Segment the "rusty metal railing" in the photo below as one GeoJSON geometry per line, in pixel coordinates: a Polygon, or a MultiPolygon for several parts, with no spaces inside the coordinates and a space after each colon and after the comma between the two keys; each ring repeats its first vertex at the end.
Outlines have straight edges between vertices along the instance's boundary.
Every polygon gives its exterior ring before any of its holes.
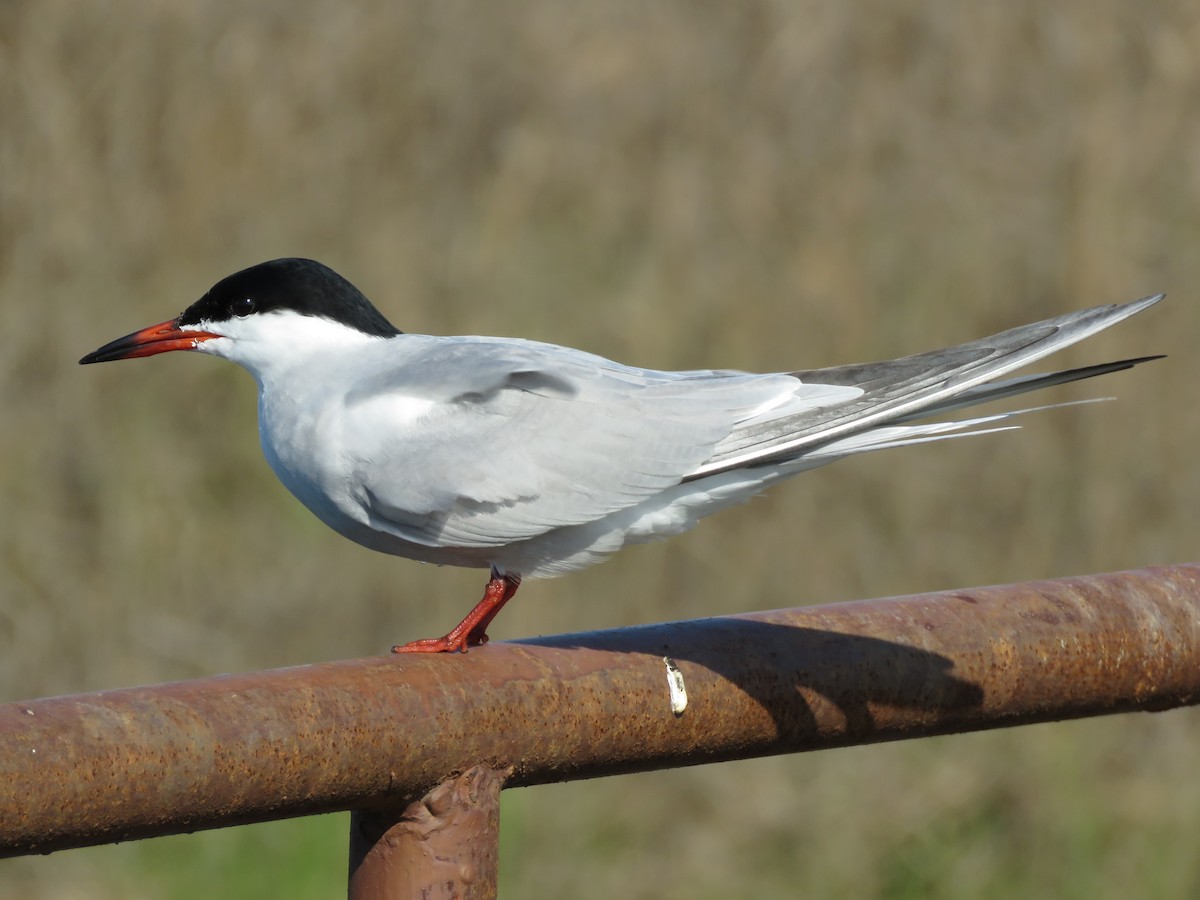
{"type": "Polygon", "coordinates": [[[353,897],[415,896],[422,885],[438,884],[465,897],[494,895],[499,790],[506,787],[1134,710],[1158,710],[1200,702],[1200,563],[1118,573],[823,606],[489,645],[464,655],[391,656],[0,705],[0,855],[16,855],[352,808],[351,891],[353,897]]]}

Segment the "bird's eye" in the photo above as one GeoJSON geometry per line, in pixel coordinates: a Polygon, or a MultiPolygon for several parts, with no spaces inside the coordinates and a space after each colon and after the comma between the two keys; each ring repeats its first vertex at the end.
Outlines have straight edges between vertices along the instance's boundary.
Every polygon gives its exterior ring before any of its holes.
{"type": "Polygon", "coordinates": [[[252,298],[248,297],[244,297],[232,302],[232,311],[235,316],[240,317],[244,317],[249,315],[255,311],[257,307],[256,301],[252,298]]]}

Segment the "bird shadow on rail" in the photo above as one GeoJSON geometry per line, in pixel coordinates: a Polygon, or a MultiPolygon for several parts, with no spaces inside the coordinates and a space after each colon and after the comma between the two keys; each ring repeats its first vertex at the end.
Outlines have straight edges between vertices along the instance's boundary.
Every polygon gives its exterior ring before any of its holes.
{"type": "MultiPolygon", "coordinates": [[[[948,731],[953,720],[976,717],[985,695],[982,686],[952,674],[956,664],[946,656],[894,641],[791,624],[736,618],[713,618],[676,623],[513,641],[519,645],[651,655],[694,664],[735,686],[758,703],[774,721],[780,739],[802,741],[835,731],[849,742],[866,741],[879,734],[878,711],[886,708],[889,733],[937,721],[948,731]]],[[[688,693],[703,697],[704,677],[688,676],[688,693]]],[[[664,672],[664,703],[668,691],[664,672]]]]}

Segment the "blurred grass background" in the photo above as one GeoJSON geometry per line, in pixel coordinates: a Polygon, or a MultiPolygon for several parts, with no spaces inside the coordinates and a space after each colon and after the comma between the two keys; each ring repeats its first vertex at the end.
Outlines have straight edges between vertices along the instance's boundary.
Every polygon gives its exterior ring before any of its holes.
{"type": "MultiPolygon", "coordinates": [[[[1200,7],[1186,2],[815,2],[528,4],[299,2],[254,4],[18,0],[0,5],[0,680],[6,700],[381,653],[394,641],[444,632],[476,599],[482,576],[374,555],[328,532],[276,484],[257,448],[252,381],[232,366],[185,355],[81,370],[76,358],[111,338],[175,314],[226,273],[274,256],[311,255],[342,271],[406,331],[519,335],[568,344],[645,366],[783,369],[889,357],[949,344],[1070,309],[1168,290],[1168,303],[1064,355],[1065,364],[1165,351],[1170,360],[1055,395],[1059,399],[1113,392],[1119,402],[1027,419],[1023,432],[854,460],[807,476],[670,543],[640,548],[570,579],[529,583],[493,629],[495,639],[1193,560],[1200,494],[1196,288],[1200,281],[1200,7]]],[[[502,893],[509,897],[1188,897],[1200,893],[1200,781],[1195,777],[1196,713],[1176,711],[512,791],[504,796],[502,893]]],[[[0,897],[329,897],[343,890],[346,818],[331,816],[0,862],[0,897]]]]}

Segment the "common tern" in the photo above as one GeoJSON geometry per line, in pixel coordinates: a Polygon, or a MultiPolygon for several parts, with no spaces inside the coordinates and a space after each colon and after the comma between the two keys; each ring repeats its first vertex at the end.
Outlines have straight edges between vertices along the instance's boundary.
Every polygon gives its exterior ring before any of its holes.
{"type": "Polygon", "coordinates": [[[260,442],[272,470],[295,496],[332,529],[368,548],[425,562],[491,569],[484,596],[460,624],[441,638],[414,641],[392,649],[396,652],[462,651],[487,641],[487,627],[526,577],[552,576],[584,568],[631,544],[681,534],[709,514],[746,500],[775,482],[857,453],[1015,427],[999,424],[1020,411],[931,423],[920,420],[1034,390],[1125,369],[1155,357],[1128,359],[1057,372],[1000,379],[1012,371],[1101,331],[1155,304],[1162,296],[1082,310],[949,348],[882,362],[765,375],[725,370],[661,371],[624,365],[580,350],[522,339],[410,334],[399,331],[347,280],[317,261],[293,258],[268,261],[224,278],[177,317],[117,339],[82,358],[84,365],[189,349],[229,359],[247,369],[257,382],[260,442]]]}

